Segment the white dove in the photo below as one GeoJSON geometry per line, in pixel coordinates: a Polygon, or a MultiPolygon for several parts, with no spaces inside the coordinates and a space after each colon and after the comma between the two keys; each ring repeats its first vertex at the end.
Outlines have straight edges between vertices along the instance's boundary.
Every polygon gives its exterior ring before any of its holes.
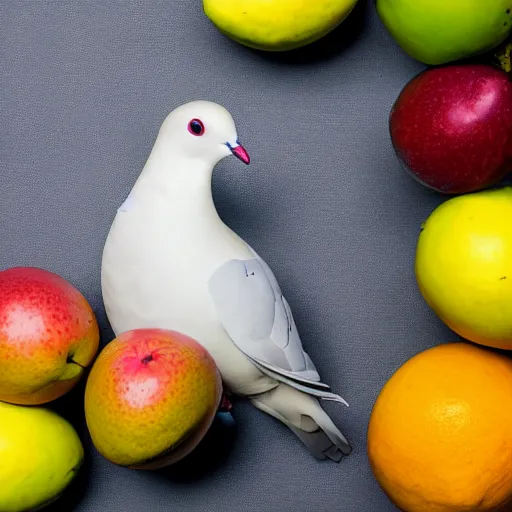
{"type": "Polygon", "coordinates": [[[288,304],[271,270],[253,249],[220,219],[213,202],[211,184],[213,169],[225,156],[234,155],[248,165],[250,156],[239,142],[233,117],[223,106],[207,101],[194,101],[180,106],[171,112],[163,122],[148,160],[125,201],[118,210],[107,237],[103,251],[101,277],[103,298],[107,316],[116,336],[128,330],[155,327],[176,330],[193,337],[206,348],[215,360],[227,389],[236,395],[248,398],[254,406],[286,424],[318,459],[339,461],[352,450],[350,445],[321,406],[318,399],[334,400],[348,405],[341,397],[330,392],[329,386],[321,382],[315,366],[304,350],[288,304]]]}

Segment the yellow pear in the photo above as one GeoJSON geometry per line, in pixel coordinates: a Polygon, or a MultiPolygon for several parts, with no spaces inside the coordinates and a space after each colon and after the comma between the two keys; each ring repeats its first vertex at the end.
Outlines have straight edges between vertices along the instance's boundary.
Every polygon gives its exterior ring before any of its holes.
{"type": "Polygon", "coordinates": [[[16,405],[0,402],[0,512],[22,512],[41,508],[57,499],[74,478],[82,464],[84,453],[82,442],[69,422],[49,409],[16,405]]]}

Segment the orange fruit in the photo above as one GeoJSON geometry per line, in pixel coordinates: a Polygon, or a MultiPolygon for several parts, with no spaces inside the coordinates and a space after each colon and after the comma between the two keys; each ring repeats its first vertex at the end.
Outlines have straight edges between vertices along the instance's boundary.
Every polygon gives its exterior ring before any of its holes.
{"type": "Polygon", "coordinates": [[[463,342],[440,345],[417,354],[399,368],[383,387],[374,405],[368,427],[368,457],[374,475],[388,497],[404,512],[512,511],[512,359],[487,348],[463,342]]]}

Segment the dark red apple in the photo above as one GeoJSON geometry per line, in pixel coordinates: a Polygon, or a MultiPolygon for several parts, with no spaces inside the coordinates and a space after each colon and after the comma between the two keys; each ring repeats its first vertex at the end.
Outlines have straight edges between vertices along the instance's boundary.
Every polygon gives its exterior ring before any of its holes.
{"type": "Polygon", "coordinates": [[[489,187],[504,178],[512,169],[512,83],[505,72],[493,66],[482,64],[460,64],[428,69],[415,77],[404,87],[392,108],[389,121],[392,143],[399,158],[414,177],[426,186],[446,194],[466,193],[489,187]]]}

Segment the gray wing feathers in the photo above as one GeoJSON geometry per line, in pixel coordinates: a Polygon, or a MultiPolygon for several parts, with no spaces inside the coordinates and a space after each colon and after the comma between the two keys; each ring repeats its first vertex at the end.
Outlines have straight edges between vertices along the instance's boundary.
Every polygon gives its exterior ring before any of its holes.
{"type": "Polygon", "coordinates": [[[265,373],[300,390],[325,399],[346,402],[339,396],[329,392],[329,386],[321,382],[316,368],[303,348],[290,308],[273,274],[267,265],[256,255],[255,259],[247,260],[231,260],[218,269],[210,279],[209,287],[220,321],[235,344],[243,352],[265,373]]]}
{"type": "Polygon", "coordinates": [[[279,381],[289,385],[298,390],[321,399],[339,402],[348,406],[348,403],[340,396],[330,392],[328,386],[322,383],[316,383],[306,382],[302,383],[298,379],[288,378],[283,370],[277,371],[273,371],[270,369],[268,364],[262,364],[257,359],[252,359],[254,363],[262,372],[279,381]]]}
{"type": "Polygon", "coordinates": [[[270,336],[273,328],[276,315],[275,301],[273,291],[267,279],[261,279],[261,268],[257,268],[258,263],[254,260],[248,261],[232,260],[220,268],[212,277],[209,284],[210,292],[215,304],[220,321],[236,345],[250,357],[265,361],[270,361],[275,366],[294,371],[287,359],[283,349],[287,343],[281,340],[279,344],[273,342],[270,336]]]}

